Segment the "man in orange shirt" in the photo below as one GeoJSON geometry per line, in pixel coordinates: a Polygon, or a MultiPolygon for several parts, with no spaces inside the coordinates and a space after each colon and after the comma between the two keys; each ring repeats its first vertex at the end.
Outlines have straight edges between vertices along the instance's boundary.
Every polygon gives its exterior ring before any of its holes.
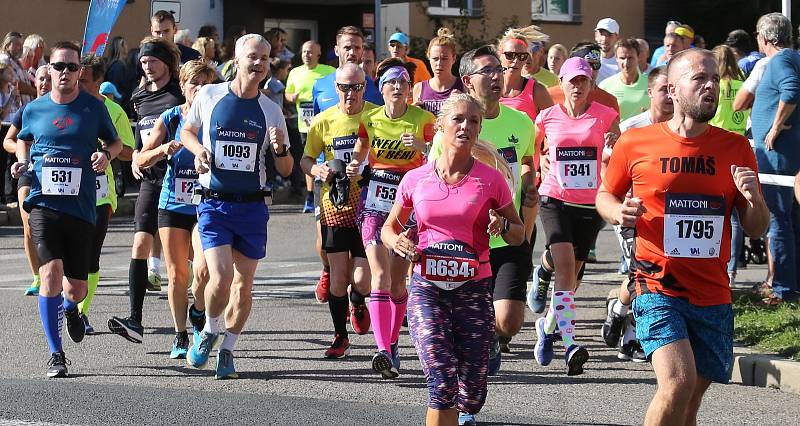
{"type": "Polygon", "coordinates": [[[405,62],[412,62],[416,67],[413,77],[413,83],[424,81],[431,79],[432,77],[425,64],[422,60],[408,56],[409,37],[400,31],[391,35],[389,39],[389,46],[388,50],[391,57],[399,58],[405,62]]]}
{"type": "Polygon", "coordinates": [[[636,228],[636,238],[631,265],[631,285],[635,291],[633,306],[639,340],[656,373],[658,386],[645,418],[644,424],[694,424],[704,394],[712,382],[728,383],[733,360],[733,318],[726,266],[730,253],[730,213],[736,208],[745,232],[752,236],[761,236],[768,228],[769,214],[758,182],[756,160],[747,140],[742,136],[711,126],[707,123],[715,114],[719,96],[719,76],[715,59],[708,50],[692,49],[675,55],[668,65],[668,90],[674,104],[674,116],[669,121],[627,131],[616,144],[596,199],[597,210],[609,223],[636,228]],[[630,188],[634,197],[625,198],[630,188]]]}

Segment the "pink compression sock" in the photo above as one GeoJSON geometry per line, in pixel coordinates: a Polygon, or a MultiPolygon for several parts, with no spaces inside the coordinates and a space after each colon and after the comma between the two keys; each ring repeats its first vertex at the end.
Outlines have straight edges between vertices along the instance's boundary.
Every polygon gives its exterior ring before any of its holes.
{"type": "Polygon", "coordinates": [[[392,333],[393,309],[389,292],[383,291],[371,291],[368,305],[372,326],[373,332],[376,342],[377,347],[379,351],[390,351],[390,341],[392,333]]]}
{"type": "Polygon", "coordinates": [[[403,321],[405,317],[408,298],[408,293],[406,291],[398,300],[391,296],[392,321],[391,338],[389,343],[395,343],[399,341],[399,336],[403,321]]]}

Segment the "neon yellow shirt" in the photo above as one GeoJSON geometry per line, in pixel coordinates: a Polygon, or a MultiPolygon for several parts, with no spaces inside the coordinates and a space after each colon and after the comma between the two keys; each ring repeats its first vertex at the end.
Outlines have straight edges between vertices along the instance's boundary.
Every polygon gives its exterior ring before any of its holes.
{"type": "MultiPolygon", "coordinates": [[[[358,137],[357,135],[363,114],[378,107],[366,101],[362,112],[354,115],[348,115],[342,112],[338,106],[329,108],[317,115],[309,128],[304,155],[316,160],[323,151],[326,162],[335,159],[340,159],[346,164],[352,160],[352,152],[358,137]]],[[[327,182],[323,183],[320,195],[320,223],[325,226],[338,227],[356,228],[356,208],[359,197],[359,186],[356,179],[352,179],[347,204],[342,208],[335,207],[329,197],[330,186],[327,182]]]]}
{"type": "MultiPolygon", "coordinates": [[[[127,116],[123,109],[113,101],[104,97],[104,104],[106,107],[117,132],[118,136],[124,145],[134,149],[135,141],[131,126],[127,116]]],[[[97,197],[96,206],[107,205],[111,205],[112,211],[116,211],[117,205],[117,197],[113,170],[110,163],[104,172],[107,184],[107,192],[102,187],[102,180],[96,179],[96,187],[98,194],[103,193],[108,194],[104,197],[97,197]]]]}
{"type": "MultiPolygon", "coordinates": [[[[515,208],[519,210],[522,200],[521,175],[521,165],[523,157],[532,157],[535,152],[535,140],[536,130],[534,124],[526,114],[501,104],[499,114],[495,119],[482,119],[482,129],[478,138],[491,142],[506,159],[515,177],[515,186],[512,190],[515,208]]],[[[432,162],[442,154],[441,132],[436,134],[428,158],[432,162]]],[[[490,237],[490,248],[499,248],[509,245],[500,237],[490,237]]]]}
{"type": "Polygon", "coordinates": [[[640,73],[636,82],[631,85],[627,85],[622,81],[620,72],[602,81],[599,85],[599,87],[614,96],[619,104],[620,120],[623,121],[640,113],[649,109],[650,105],[650,99],[647,92],[648,86],[648,79],[644,74],[640,73]]]}
{"type": "Polygon", "coordinates": [[[308,133],[308,127],[305,122],[310,123],[314,116],[312,91],[315,82],[319,79],[335,72],[335,68],[324,64],[319,64],[312,69],[305,65],[294,68],[289,72],[285,92],[289,94],[299,94],[295,102],[297,108],[298,122],[298,128],[301,133],[308,133]]]}
{"type": "Polygon", "coordinates": [[[733,102],[738,91],[742,88],[743,82],[739,80],[724,79],[720,81],[720,87],[718,107],[715,115],[708,123],[726,130],[744,135],[746,128],[747,120],[750,114],[750,109],[736,112],[733,109],[733,102]]]}
{"type": "Polygon", "coordinates": [[[558,76],[549,70],[544,68],[545,67],[540,67],[539,71],[531,76],[536,80],[547,88],[555,86],[559,84],[559,80],[558,76]]]}
{"type": "Polygon", "coordinates": [[[392,119],[387,116],[384,107],[375,108],[362,115],[362,121],[358,134],[359,138],[368,138],[370,143],[369,164],[374,169],[390,169],[396,171],[407,171],[422,165],[425,160],[424,154],[411,147],[407,147],[401,142],[402,133],[413,133],[418,139],[430,142],[433,136],[433,125],[436,118],[429,112],[413,105],[408,105],[407,110],[402,116],[396,119],[392,119]]]}

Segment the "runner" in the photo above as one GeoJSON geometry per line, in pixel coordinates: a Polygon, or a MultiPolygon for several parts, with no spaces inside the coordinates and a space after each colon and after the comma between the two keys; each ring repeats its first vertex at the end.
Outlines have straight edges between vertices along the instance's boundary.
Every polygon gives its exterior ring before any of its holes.
{"type": "Polygon", "coordinates": [[[606,145],[612,146],[620,130],[614,125],[617,114],[614,110],[598,103],[587,101],[592,85],[592,70],[586,59],[573,57],[564,62],[560,76],[562,89],[567,96],[563,102],[538,114],[536,123],[548,146],[549,168],[543,170],[543,181],[540,187],[542,222],[547,239],[545,256],[549,257],[557,272],[548,315],[536,321],[537,340],[534,350],[536,361],[543,366],[549,365],[553,355],[552,341],[554,332],[558,327],[566,351],[565,360],[568,376],[583,374],[583,364],[590,358],[587,350],[576,342],[574,337],[577,317],[575,294],[582,274],[581,270],[592,244],[603,225],[602,220],[595,210],[594,199],[608,157],[604,149],[606,145]]]}
{"type": "MultiPolygon", "coordinates": [[[[85,298],[78,306],[85,330],[85,334],[91,335],[95,332],[88,319],[89,310],[100,279],[100,257],[110,218],[117,208],[117,195],[114,171],[110,163],[104,171],[96,174],[95,182],[96,198],[96,223],[91,247],[87,283],[87,293],[85,298]]],[[[103,103],[110,117],[123,146],[118,158],[124,161],[130,161],[135,145],[134,137],[128,117],[122,108],[112,100],[100,94],[99,89],[104,80],[105,66],[102,59],[92,55],[83,56],[81,61],[82,67],[79,78],[79,87],[103,103]]]]}
{"type": "Polygon", "coordinates": [[[395,198],[398,184],[405,173],[423,164],[433,136],[434,115],[420,108],[406,103],[412,86],[409,68],[414,67],[398,58],[389,58],[378,64],[379,88],[387,105],[365,112],[362,116],[352,160],[347,167],[347,175],[352,179],[360,173],[361,166],[369,158],[371,176],[369,184],[362,189],[359,204],[358,221],[371,273],[371,287],[369,310],[377,351],[372,359],[372,368],[384,378],[395,378],[399,376],[400,363],[398,341],[401,327],[405,316],[407,299],[406,280],[409,264],[407,259],[391,255],[381,241],[380,232],[395,198]]]}
{"type": "MultiPolygon", "coordinates": [[[[636,326],[630,307],[632,299],[629,287],[632,283],[629,279],[629,274],[634,241],[634,229],[615,225],[614,229],[621,247],[622,255],[619,272],[626,275],[619,288],[616,297],[610,297],[607,301],[607,317],[601,329],[601,334],[607,346],[618,348],[617,358],[623,360],[631,360],[635,362],[642,362],[647,360],[636,336],[636,326]]],[[[622,135],[630,129],[644,127],[671,119],[673,114],[673,104],[668,92],[666,67],[653,68],[648,76],[648,94],[651,100],[650,107],[647,111],[623,121],[620,125],[622,135]]]]}
{"type": "Polygon", "coordinates": [[[139,168],[147,169],[167,157],[167,167],[158,204],[158,216],[159,234],[162,241],[169,280],[168,300],[176,332],[170,354],[171,359],[184,359],[189,345],[186,321],[188,313],[197,337],[204,326],[205,315],[204,292],[208,274],[199,244],[199,235],[195,238],[195,225],[197,221],[197,207],[193,199],[193,189],[197,183],[198,176],[194,166],[194,155],[180,144],[180,131],[198,90],[216,79],[216,71],[203,61],[193,60],[180,67],[179,83],[186,102],[182,105],[168,109],[157,119],[136,160],[139,168]],[[189,306],[187,289],[191,284],[195,303],[189,306]],[[192,268],[198,269],[197,273],[193,273],[192,268]]]}
{"type": "Polygon", "coordinates": [[[638,59],[639,53],[639,44],[637,40],[632,38],[618,40],[614,46],[616,59],[620,72],[600,82],[599,87],[616,98],[620,109],[620,120],[624,120],[641,113],[649,108],[651,99],[647,96],[648,82],[646,76],[639,69],[638,59]]]}
{"type": "MultiPolygon", "coordinates": [[[[460,74],[466,90],[483,105],[485,113],[480,134],[481,139],[491,142],[503,156],[513,171],[514,179],[509,182],[517,211],[521,209],[525,230],[525,239],[520,246],[511,246],[499,237],[490,237],[490,259],[493,277],[493,303],[496,320],[496,336],[490,352],[488,375],[493,375],[498,373],[502,361],[501,341],[506,342],[520,331],[524,321],[524,311],[527,282],[532,270],[532,244],[530,239],[534,225],[538,195],[534,181],[535,130],[532,122],[526,114],[501,104],[500,99],[504,89],[503,69],[494,46],[487,45],[465,53],[460,62],[460,74]]],[[[437,136],[428,159],[434,160],[441,155],[442,149],[437,136]]]]}
{"type": "Polygon", "coordinates": [[[553,105],[552,99],[545,86],[537,81],[535,77],[527,78],[522,76],[526,61],[532,57],[529,51],[531,45],[546,42],[550,38],[539,31],[537,26],[531,26],[523,28],[509,28],[498,42],[498,48],[501,64],[505,69],[504,73],[503,96],[500,100],[502,104],[527,114],[533,122],[539,112],[553,105]]]}
{"type": "MultiPolygon", "coordinates": [[[[303,65],[293,68],[289,73],[285,93],[285,98],[287,102],[296,104],[298,127],[301,138],[301,144],[300,151],[305,146],[308,130],[314,115],[314,109],[312,92],[315,82],[319,79],[336,71],[332,66],[319,63],[320,47],[316,41],[311,40],[305,42],[302,47],[302,55],[303,65]]],[[[303,213],[310,213],[314,212],[314,194],[313,179],[306,175],[306,185],[307,193],[303,213]]]]}
{"type": "Polygon", "coordinates": [[[37,249],[40,265],[41,284],[39,298],[39,311],[45,336],[51,353],[47,371],[47,377],[66,377],[68,362],[63,351],[61,337],[62,321],[66,318],[67,333],[74,342],[82,341],[85,330],[76,305],[85,298],[91,243],[95,220],[95,172],[102,172],[110,160],[118,155],[122,147],[109,116],[101,102],[78,89],[78,73],[80,69],[80,48],[71,42],[56,42],[51,50],[49,72],[53,84],[52,91],[30,103],[23,114],[22,120],[23,126],[18,135],[17,161],[12,167],[13,177],[18,177],[32,166],[33,173],[30,193],[24,203],[28,212],[32,237],[37,249]],[[104,141],[102,151],[97,150],[98,138],[104,141]]]}
{"type": "Polygon", "coordinates": [[[557,76],[564,61],[569,57],[569,53],[564,45],[560,44],[555,44],[550,47],[548,51],[547,62],[548,68],[557,76]]]}
{"type": "Polygon", "coordinates": [[[730,252],[729,216],[734,207],[738,210],[743,227],[749,235],[762,235],[768,227],[769,213],[759,188],[754,154],[745,137],[707,125],[716,112],[720,77],[713,55],[706,50],[692,49],[674,56],[668,66],[669,93],[674,103],[674,116],[667,122],[628,131],[617,143],[596,200],[601,216],[610,223],[636,228],[636,239],[632,270],[636,298],[633,304],[638,336],[655,372],[658,386],[644,420],[644,424],[695,424],[703,395],[712,382],[728,383],[733,361],[733,317],[725,264],[730,252]],[[631,188],[634,198],[625,197],[631,188]]]}
{"type": "Polygon", "coordinates": [[[437,116],[441,105],[451,94],[463,92],[464,88],[459,78],[452,74],[452,68],[457,56],[457,48],[452,31],[445,27],[437,29],[437,36],[432,39],[428,45],[427,56],[433,70],[433,77],[428,80],[416,81],[412,93],[414,104],[437,116]]]}
{"type": "MultiPolygon", "coordinates": [[[[31,236],[29,222],[29,216],[23,205],[25,200],[30,192],[32,177],[31,170],[22,174],[18,180],[18,206],[23,227],[23,235],[24,248],[27,260],[33,276],[33,280],[30,287],[25,290],[25,296],[38,296],[41,283],[39,272],[39,261],[37,252],[31,236]]],[[[17,136],[22,126],[22,117],[26,104],[15,115],[3,141],[3,147],[10,154],[16,154],[17,136]]],[[[37,97],[45,96],[52,88],[51,81],[47,65],[42,65],[36,70],[35,77],[35,84],[37,93],[37,97]]]]}
{"type": "MultiPolygon", "coordinates": [[[[550,38],[545,36],[547,38],[543,40],[530,39],[528,49],[529,56],[524,65],[523,73],[526,78],[534,79],[546,88],[554,86],[558,84],[558,76],[551,71],[543,66],[547,61],[545,54],[545,44],[550,38]]],[[[530,26],[534,29],[541,34],[541,29],[536,26],[530,26]]]]}
{"type": "Polygon", "coordinates": [[[415,64],[414,72],[412,73],[413,81],[417,82],[426,81],[432,78],[425,63],[425,62],[419,59],[409,56],[408,55],[410,40],[407,34],[400,32],[396,32],[389,37],[388,46],[388,53],[390,58],[398,58],[405,62],[415,64]]]}
{"type": "Polygon", "coordinates": [[[370,273],[365,251],[356,223],[356,212],[361,186],[357,179],[349,180],[343,172],[343,167],[351,161],[362,114],[376,108],[374,104],[364,102],[365,74],[356,64],[348,63],[336,70],[336,82],[339,95],[339,107],[327,109],[315,118],[308,132],[308,138],[301,164],[305,173],[323,182],[319,202],[322,248],[326,251],[330,267],[331,286],[328,302],[335,333],[331,346],[325,352],[325,358],[343,358],[349,354],[350,346],[346,325],[348,308],[347,286],[352,283],[349,299],[352,303],[350,307],[350,318],[353,329],[356,333],[362,335],[368,332],[370,324],[369,312],[364,300],[370,291],[370,273]],[[324,154],[325,162],[319,166],[316,161],[320,154],[324,154]]]}
{"type": "Polygon", "coordinates": [[[399,195],[382,229],[382,241],[398,255],[415,261],[409,304],[409,330],[423,368],[428,386],[428,405],[426,425],[457,424],[475,424],[475,416],[483,406],[487,393],[487,356],[494,337],[494,323],[491,290],[491,266],[489,260],[489,236],[500,237],[512,245],[524,242],[524,227],[518,215],[506,179],[514,180],[510,167],[494,152],[488,165],[476,160],[471,153],[481,129],[482,105],[468,94],[455,94],[443,103],[437,125],[441,134],[442,155],[436,160],[407,173],[403,178],[398,189],[399,195]],[[416,217],[419,243],[415,243],[403,225],[413,213],[416,217]],[[500,165],[506,176],[493,168],[496,164],[500,165]]]}
{"type": "Polygon", "coordinates": [[[158,200],[167,162],[162,161],[147,169],[140,171],[136,164],[136,158],[156,120],[165,110],[181,104],[185,101],[178,82],[178,73],[179,53],[173,42],[154,37],[147,37],[142,41],[139,54],[139,60],[145,75],[142,83],[133,93],[132,102],[137,115],[136,149],[133,154],[132,173],[141,180],[135,207],[135,228],[129,272],[129,284],[130,316],[125,318],[113,316],[108,320],[109,330],[134,343],[141,343],[143,338],[142,313],[145,294],[148,289],[160,291],[160,277],[157,273],[160,268],[160,240],[154,237],[158,228],[158,200]]]}
{"type": "Polygon", "coordinates": [[[204,328],[187,353],[187,365],[202,369],[207,363],[212,347],[219,336],[221,318],[230,302],[227,317],[230,321],[218,352],[215,379],[238,379],[234,364],[234,346],[249,316],[252,305],[252,286],[258,260],[266,256],[267,222],[269,218],[265,188],[269,177],[276,172],[283,176],[291,174],[293,160],[290,154],[285,121],[281,109],[259,91],[259,85],[268,73],[270,45],[261,35],[247,34],[237,40],[235,47],[236,76],[232,82],[205,86],[197,95],[180,133],[182,145],[195,155],[195,164],[202,190],[202,200],[198,207],[198,228],[209,273],[209,282],[205,289],[206,319],[204,328]],[[198,138],[202,130],[202,145],[198,138]]]}

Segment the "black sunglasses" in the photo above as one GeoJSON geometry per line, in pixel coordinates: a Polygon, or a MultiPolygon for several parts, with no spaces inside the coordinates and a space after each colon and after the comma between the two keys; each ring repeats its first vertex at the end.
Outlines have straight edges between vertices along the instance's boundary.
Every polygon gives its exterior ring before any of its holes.
{"type": "Polygon", "coordinates": [[[60,73],[66,69],[70,72],[76,72],[80,69],[80,65],[77,63],[56,62],[50,64],[51,67],[60,73]]]}
{"type": "Polygon", "coordinates": [[[504,52],[504,57],[505,55],[506,60],[511,61],[517,59],[520,61],[527,61],[530,56],[530,54],[526,52],[504,52]]]}
{"type": "Polygon", "coordinates": [[[345,93],[349,91],[359,92],[363,90],[365,86],[365,83],[346,84],[344,83],[336,83],[337,88],[344,93],[345,93]]]}

